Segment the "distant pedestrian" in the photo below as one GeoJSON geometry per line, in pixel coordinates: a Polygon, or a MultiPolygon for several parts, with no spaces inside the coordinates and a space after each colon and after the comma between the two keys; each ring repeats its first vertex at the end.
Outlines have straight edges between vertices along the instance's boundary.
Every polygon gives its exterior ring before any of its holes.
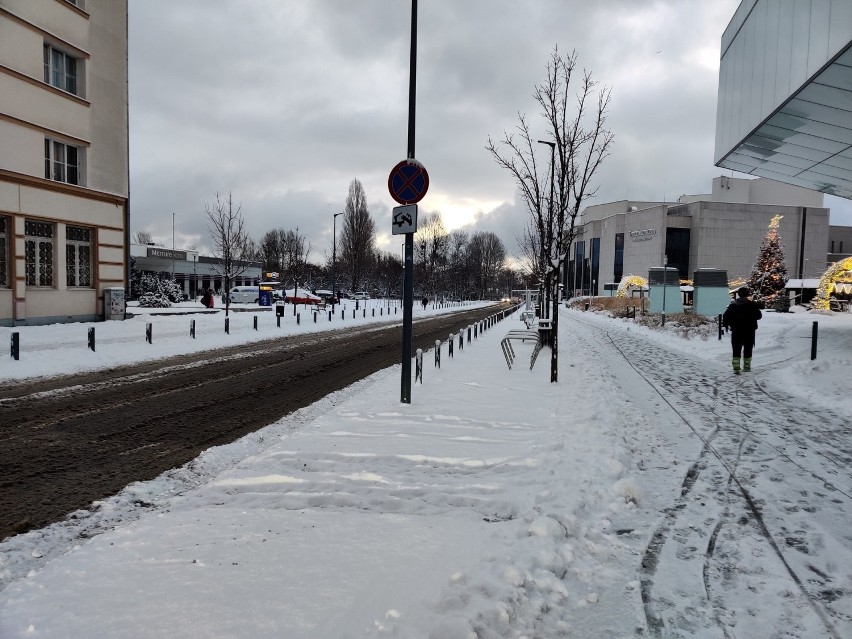
{"type": "Polygon", "coordinates": [[[428,303],[428,298],[424,296],[422,299],[422,304],[424,312],[425,311],[427,307],[428,303]]]}
{"type": "Polygon", "coordinates": [[[200,300],[203,306],[207,308],[214,308],[214,299],[212,290],[208,288],[204,292],[200,300]]]}
{"type": "Polygon", "coordinates": [[[750,299],[750,291],[746,286],[737,290],[737,298],[729,304],[723,315],[723,324],[725,328],[730,330],[733,356],[732,361],[733,370],[735,374],[740,374],[740,358],[743,357],[742,368],[743,372],[749,372],[751,368],[752,353],[755,342],[755,334],[758,327],[758,321],[763,317],[758,304],[750,299]]]}

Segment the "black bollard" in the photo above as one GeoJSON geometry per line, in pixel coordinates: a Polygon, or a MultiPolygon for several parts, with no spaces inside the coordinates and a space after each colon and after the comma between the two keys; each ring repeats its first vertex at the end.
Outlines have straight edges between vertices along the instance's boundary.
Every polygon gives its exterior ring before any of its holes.
{"type": "Polygon", "coordinates": [[[190,324],[190,334],[191,338],[195,339],[196,335],[196,321],[193,319],[190,324]]]}
{"type": "Polygon", "coordinates": [[[812,333],[811,356],[811,360],[815,360],[817,356],[818,327],[818,322],[814,320],[812,327],[812,333]]]}
{"type": "Polygon", "coordinates": [[[88,330],[88,348],[94,352],[96,350],[95,345],[95,328],[91,326],[88,330]]]}
{"type": "Polygon", "coordinates": [[[255,316],[253,316],[253,327],[256,332],[258,329],[258,318],[255,314],[255,316]]]}
{"type": "Polygon", "coordinates": [[[11,356],[15,361],[19,360],[19,347],[20,341],[18,332],[13,332],[11,335],[11,356]]]}
{"type": "Polygon", "coordinates": [[[146,339],[147,343],[152,344],[152,323],[147,323],[146,326],[146,339]]]}

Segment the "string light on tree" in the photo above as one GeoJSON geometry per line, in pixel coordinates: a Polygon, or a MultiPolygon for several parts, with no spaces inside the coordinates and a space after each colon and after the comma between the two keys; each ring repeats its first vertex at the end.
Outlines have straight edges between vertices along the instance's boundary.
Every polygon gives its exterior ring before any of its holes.
{"type": "Polygon", "coordinates": [[[757,260],[747,281],[747,285],[751,290],[755,301],[761,302],[767,307],[773,307],[779,303],[781,296],[786,297],[787,270],[785,262],[784,248],[778,233],[780,222],[783,216],[777,214],[770,220],[769,228],[762,242],[757,260]]]}

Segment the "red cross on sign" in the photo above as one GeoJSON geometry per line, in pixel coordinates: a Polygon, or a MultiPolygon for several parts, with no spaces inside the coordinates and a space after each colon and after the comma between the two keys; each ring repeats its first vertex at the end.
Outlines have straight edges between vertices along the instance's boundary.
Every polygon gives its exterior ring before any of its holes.
{"type": "Polygon", "coordinates": [[[412,157],[400,162],[391,170],[388,180],[388,190],[394,200],[403,205],[418,203],[425,195],[429,186],[429,178],[425,167],[412,157]]]}

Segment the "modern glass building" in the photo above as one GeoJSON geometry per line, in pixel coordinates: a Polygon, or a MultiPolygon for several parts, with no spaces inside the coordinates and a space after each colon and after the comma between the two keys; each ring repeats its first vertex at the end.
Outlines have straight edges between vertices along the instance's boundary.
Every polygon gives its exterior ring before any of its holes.
{"type": "Polygon", "coordinates": [[[722,37],[715,148],[715,164],[720,167],[775,180],[846,198],[852,198],[852,2],[848,0],[743,0],[722,37]]]}

